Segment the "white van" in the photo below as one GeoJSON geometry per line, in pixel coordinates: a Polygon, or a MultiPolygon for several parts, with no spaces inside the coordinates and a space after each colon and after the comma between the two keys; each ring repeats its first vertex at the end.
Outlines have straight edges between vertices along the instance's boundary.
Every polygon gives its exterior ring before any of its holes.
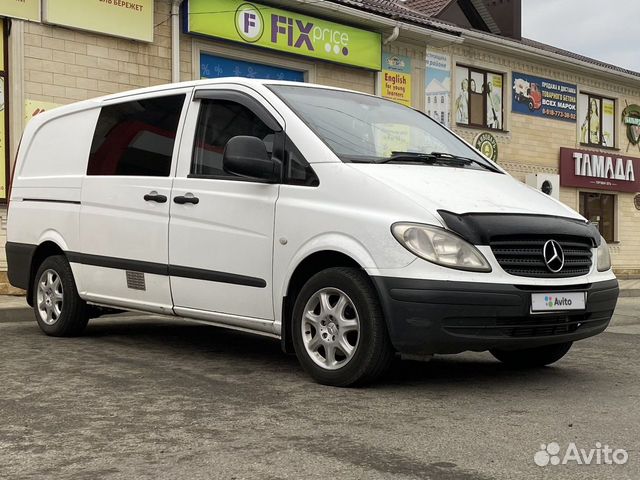
{"type": "Polygon", "coordinates": [[[420,112],[374,96],[308,84],[229,78],[153,87],[69,105],[35,117],[26,128],[18,154],[9,207],[7,253],[10,283],[26,290],[42,331],[53,336],[77,335],[105,306],[171,315],[280,338],[284,351],[295,352],[305,370],[320,383],[342,386],[366,383],[383,373],[396,353],[422,355],[488,350],[502,362],[523,367],[547,365],[561,358],[575,341],[603,332],[611,319],[618,296],[618,283],[611,269],[608,247],[596,228],[566,206],[516,180],[448,130],[420,112]]]}

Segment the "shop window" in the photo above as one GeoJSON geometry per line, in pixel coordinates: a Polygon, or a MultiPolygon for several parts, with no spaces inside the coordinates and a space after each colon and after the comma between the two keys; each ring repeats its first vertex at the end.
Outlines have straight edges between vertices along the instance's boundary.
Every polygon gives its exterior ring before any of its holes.
{"type": "Polygon", "coordinates": [[[87,175],[159,176],[169,176],[177,128],[186,95],[174,95],[169,96],[143,99],[102,107],[94,135],[88,164],[87,175]]]}
{"type": "Polygon", "coordinates": [[[455,112],[456,124],[465,125],[499,130],[503,128],[503,75],[496,73],[457,65],[456,70],[457,85],[456,89],[455,112]]]}
{"type": "Polygon", "coordinates": [[[597,226],[601,234],[607,242],[613,242],[615,239],[615,195],[607,194],[584,192],[580,192],[579,209],[581,214],[589,221],[597,226]]]}
{"type": "Polygon", "coordinates": [[[578,138],[578,142],[585,145],[615,148],[615,101],[612,99],[584,93],[580,93],[578,103],[578,117],[579,121],[578,138]]]}
{"type": "Polygon", "coordinates": [[[208,176],[231,179],[239,177],[233,174],[225,172],[223,168],[223,152],[228,141],[235,136],[254,136],[263,140],[269,153],[273,153],[274,132],[267,126],[250,110],[244,106],[234,102],[225,100],[210,100],[202,100],[199,116],[191,167],[191,174],[202,176],[208,176]]]}

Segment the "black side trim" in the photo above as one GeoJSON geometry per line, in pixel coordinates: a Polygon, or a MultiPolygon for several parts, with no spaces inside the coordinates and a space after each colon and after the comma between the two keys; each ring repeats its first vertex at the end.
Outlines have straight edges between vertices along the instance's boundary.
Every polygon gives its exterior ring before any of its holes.
{"type": "Polygon", "coordinates": [[[28,290],[30,278],[32,258],[37,247],[36,245],[11,242],[7,242],[5,246],[8,269],[7,273],[9,281],[13,286],[24,290],[28,290]]]}
{"type": "Polygon", "coordinates": [[[447,227],[460,235],[468,241],[475,245],[489,245],[491,238],[503,235],[561,235],[581,237],[586,237],[591,239],[594,247],[600,244],[600,235],[595,225],[578,220],[564,217],[540,215],[516,214],[476,213],[458,214],[444,210],[438,210],[447,227]]]}
{"type": "Polygon", "coordinates": [[[80,253],[68,251],[66,254],[69,262],[95,266],[125,270],[130,270],[145,273],[168,276],[168,266],[164,264],[112,257],[80,253]]]}
{"type": "Polygon", "coordinates": [[[171,265],[105,256],[87,254],[76,252],[66,252],[67,257],[70,262],[109,268],[113,268],[166,276],[169,275],[178,277],[232,284],[261,288],[265,288],[267,284],[264,279],[230,273],[214,271],[190,267],[171,265]]]}
{"type": "Polygon", "coordinates": [[[181,266],[169,265],[168,269],[171,276],[201,280],[240,285],[262,288],[266,287],[266,281],[260,278],[228,273],[181,266]]]}
{"type": "Polygon", "coordinates": [[[38,202],[59,203],[81,205],[80,201],[67,200],[55,199],[31,198],[25,198],[21,201],[26,202],[38,202]]]}

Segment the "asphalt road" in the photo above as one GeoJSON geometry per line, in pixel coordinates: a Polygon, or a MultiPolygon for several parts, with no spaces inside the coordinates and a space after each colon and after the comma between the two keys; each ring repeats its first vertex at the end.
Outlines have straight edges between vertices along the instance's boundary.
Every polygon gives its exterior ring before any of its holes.
{"type": "Polygon", "coordinates": [[[398,361],[386,379],[367,389],[337,389],[314,384],[303,374],[294,357],[282,355],[277,341],[211,327],[155,317],[92,320],[85,337],[70,339],[49,338],[40,333],[35,322],[0,322],[0,478],[69,478],[274,479],[381,478],[464,480],[507,478],[635,479],[640,477],[640,298],[624,298],[608,333],[577,343],[567,357],[556,366],[530,372],[509,371],[483,352],[437,357],[430,363],[398,361]],[[534,456],[542,444],[558,442],[562,456],[571,442],[586,450],[606,445],[629,452],[626,465],[535,465],[534,456]]]}

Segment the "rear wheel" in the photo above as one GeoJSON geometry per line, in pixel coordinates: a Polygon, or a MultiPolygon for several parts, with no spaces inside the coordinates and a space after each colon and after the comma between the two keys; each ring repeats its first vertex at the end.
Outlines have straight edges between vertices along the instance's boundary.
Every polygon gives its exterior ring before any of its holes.
{"type": "Polygon", "coordinates": [[[556,362],[566,355],[572,346],[572,342],[557,344],[527,349],[517,350],[491,350],[490,353],[497,359],[507,365],[520,368],[532,368],[545,366],[556,362]]]}
{"type": "Polygon", "coordinates": [[[34,277],[33,294],[33,306],[37,322],[42,331],[48,335],[55,336],[72,336],[79,335],[85,328],[89,318],[87,305],[78,295],[71,268],[65,257],[61,255],[55,255],[45,259],[40,266],[34,277]]]}
{"type": "Polygon", "coordinates": [[[359,269],[339,267],[322,271],[312,277],[302,288],[295,302],[293,313],[293,340],[296,354],[303,368],[319,383],[335,386],[351,386],[371,382],[382,374],[390,365],[394,354],[388,335],[385,322],[375,290],[366,274],[359,269]]]}

